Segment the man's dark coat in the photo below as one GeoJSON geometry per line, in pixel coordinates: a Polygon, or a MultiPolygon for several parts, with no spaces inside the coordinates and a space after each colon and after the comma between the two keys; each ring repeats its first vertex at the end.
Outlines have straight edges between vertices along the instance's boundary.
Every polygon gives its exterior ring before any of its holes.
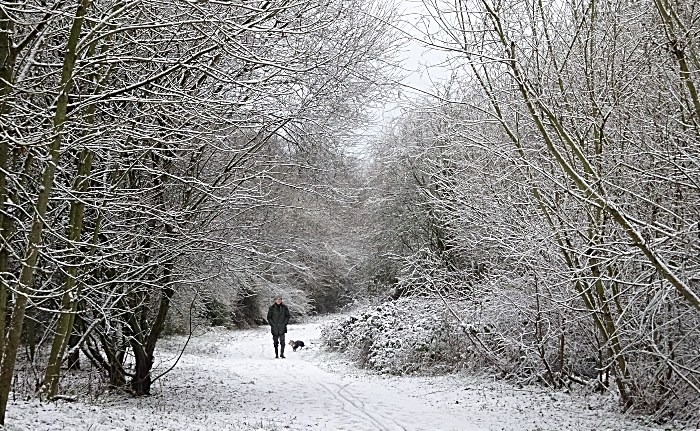
{"type": "Polygon", "coordinates": [[[269,309],[267,316],[267,320],[271,327],[271,331],[272,335],[276,335],[285,334],[287,331],[287,325],[290,319],[290,314],[289,310],[287,306],[283,304],[278,304],[274,303],[269,309]]]}

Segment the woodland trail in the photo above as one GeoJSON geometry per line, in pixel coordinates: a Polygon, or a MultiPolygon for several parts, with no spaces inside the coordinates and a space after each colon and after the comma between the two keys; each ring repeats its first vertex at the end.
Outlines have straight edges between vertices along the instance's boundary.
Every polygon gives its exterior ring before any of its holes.
{"type": "MultiPolygon", "coordinates": [[[[559,392],[551,393],[539,388],[518,389],[508,384],[463,376],[421,377],[398,377],[373,375],[348,364],[341,355],[323,352],[319,347],[320,324],[290,325],[287,339],[303,339],[311,349],[296,351],[286,350],[287,359],[275,359],[269,330],[262,328],[240,331],[215,330],[193,338],[174,370],[156,383],[153,396],[140,398],[111,394],[83,402],[63,403],[13,402],[8,410],[10,430],[251,430],[465,430],[652,430],[615,413],[610,399],[602,397],[576,397],[559,392]]],[[[185,340],[182,336],[164,339],[160,350],[161,370],[172,364],[185,340]]]]}
{"type": "MultiPolygon", "coordinates": [[[[469,424],[469,419],[427,404],[420,394],[399,392],[388,386],[384,380],[368,380],[357,374],[349,372],[337,373],[324,370],[316,361],[316,351],[310,350],[293,352],[288,348],[285,353],[288,359],[275,359],[271,339],[267,328],[245,332],[237,341],[222,348],[222,364],[244,381],[250,381],[246,399],[260,406],[258,413],[269,412],[269,416],[285,426],[337,430],[406,430],[451,429],[480,430],[485,428],[469,424]]],[[[317,324],[291,325],[287,339],[301,339],[314,346],[313,341],[321,334],[317,324]]]]}

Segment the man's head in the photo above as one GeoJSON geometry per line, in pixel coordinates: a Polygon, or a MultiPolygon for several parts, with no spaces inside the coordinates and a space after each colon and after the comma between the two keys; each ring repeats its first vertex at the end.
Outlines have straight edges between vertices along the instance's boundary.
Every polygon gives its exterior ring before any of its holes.
{"type": "Polygon", "coordinates": [[[282,296],[280,295],[276,295],[274,298],[274,302],[277,304],[281,304],[282,302],[282,296]]]}

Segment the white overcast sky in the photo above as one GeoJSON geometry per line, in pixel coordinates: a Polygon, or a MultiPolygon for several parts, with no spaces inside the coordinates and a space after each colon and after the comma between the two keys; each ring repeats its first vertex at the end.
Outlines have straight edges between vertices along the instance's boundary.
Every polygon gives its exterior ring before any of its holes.
{"type": "MultiPolygon", "coordinates": [[[[410,100],[421,97],[421,92],[430,92],[434,87],[434,83],[447,79],[450,72],[441,65],[445,58],[445,54],[435,49],[426,48],[419,41],[421,34],[415,28],[420,18],[424,13],[424,7],[421,0],[400,0],[400,5],[396,22],[401,29],[410,34],[416,39],[407,43],[400,56],[402,70],[401,74],[405,76],[402,82],[403,86],[399,87],[394,94],[389,95],[389,103],[373,108],[374,116],[380,121],[376,126],[366,129],[363,133],[368,140],[375,139],[378,134],[391,128],[392,120],[396,119],[401,113],[401,104],[406,105],[410,100]]],[[[355,154],[362,154],[366,143],[359,143],[349,151],[355,154]]]]}
{"type": "MultiPolygon", "coordinates": [[[[406,78],[405,83],[420,90],[427,91],[432,88],[432,81],[437,80],[439,81],[448,77],[449,73],[447,69],[440,66],[445,59],[445,53],[433,48],[426,48],[417,40],[409,43],[403,56],[404,57],[403,66],[407,71],[413,71],[406,78]]],[[[421,32],[415,29],[419,25],[419,21],[422,15],[425,15],[424,7],[421,0],[401,0],[401,5],[404,15],[402,19],[405,23],[402,27],[417,39],[421,38],[421,32]]]]}
{"type": "MultiPolygon", "coordinates": [[[[402,13],[401,19],[396,21],[404,31],[412,35],[416,40],[408,42],[400,56],[403,73],[405,77],[402,82],[404,86],[396,93],[397,102],[411,98],[420,97],[420,92],[430,92],[434,87],[434,83],[445,80],[449,77],[450,71],[442,65],[446,57],[445,53],[433,48],[427,48],[420,43],[421,33],[415,29],[419,22],[421,16],[425,14],[424,7],[421,0],[400,0],[400,9],[397,13],[402,13]]],[[[381,112],[388,122],[397,115],[396,108],[398,103],[391,103],[381,112]]]]}

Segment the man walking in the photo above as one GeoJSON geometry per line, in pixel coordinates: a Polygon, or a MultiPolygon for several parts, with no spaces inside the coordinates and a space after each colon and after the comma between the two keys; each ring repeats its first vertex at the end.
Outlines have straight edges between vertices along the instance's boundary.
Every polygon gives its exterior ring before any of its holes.
{"type": "Polygon", "coordinates": [[[267,320],[271,327],[271,332],[273,336],[273,342],[275,350],[275,358],[285,358],[284,354],[285,344],[285,334],[287,331],[287,325],[290,319],[290,313],[288,307],[282,303],[282,297],[278,294],[274,299],[274,304],[269,309],[267,316],[267,320]],[[278,355],[278,347],[281,343],[281,348],[280,355],[278,355]]]}

